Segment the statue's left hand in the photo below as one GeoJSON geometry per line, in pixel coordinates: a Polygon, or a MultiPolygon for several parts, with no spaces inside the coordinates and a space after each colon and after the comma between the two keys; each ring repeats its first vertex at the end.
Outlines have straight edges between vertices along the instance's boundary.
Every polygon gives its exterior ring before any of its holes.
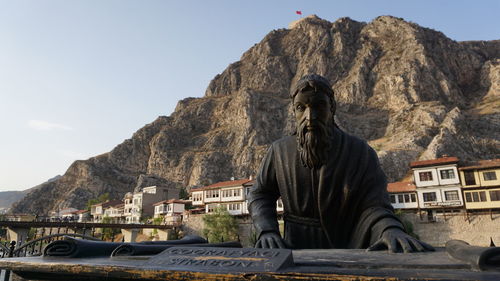
{"type": "Polygon", "coordinates": [[[284,249],[288,248],[286,247],[284,242],[279,233],[277,233],[270,231],[272,232],[268,232],[262,233],[257,242],[255,246],[255,248],[278,248],[284,249]]]}
{"type": "Polygon", "coordinates": [[[390,252],[394,253],[403,251],[405,253],[413,252],[417,252],[434,251],[434,248],[430,245],[414,238],[406,233],[402,230],[398,228],[389,228],[384,231],[380,239],[368,248],[367,251],[374,251],[386,249],[390,252]]]}

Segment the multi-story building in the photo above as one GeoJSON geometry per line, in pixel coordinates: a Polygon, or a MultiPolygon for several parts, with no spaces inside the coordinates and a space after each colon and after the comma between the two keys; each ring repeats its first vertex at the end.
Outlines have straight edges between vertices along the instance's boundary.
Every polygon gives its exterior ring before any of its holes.
{"type": "Polygon", "coordinates": [[[191,201],[175,199],[171,199],[169,200],[165,200],[154,204],[154,218],[163,217],[163,223],[168,224],[182,223],[182,216],[185,210],[185,205],[190,204],[191,201]]]}
{"type": "Polygon", "coordinates": [[[157,202],[162,200],[175,199],[179,199],[179,189],[166,187],[156,186],[143,187],[142,190],[138,192],[134,192],[130,198],[129,194],[125,196],[124,209],[124,213],[126,216],[126,223],[140,223],[142,218],[153,217],[154,213],[154,208],[153,204],[157,202]]]}
{"type": "Polygon", "coordinates": [[[243,179],[241,180],[234,180],[221,182],[191,190],[191,199],[194,207],[198,207],[205,206],[205,213],[211,213],[219,206],[223,206],[233,215],[239,215],[248,214],[246,200],[246,196],[253,181],[250,179],[243,179]]]}
{"type": "Polygon", "coordinates": [[[457,165],[459,159],[455,157],[443,157],[437,159],[413,162],[409,165],[412,169],[419,203],[419,209],[427,209],[429,218],[432,218],[432,209],[439,209],[439,213],[448,211],[453,212],[458,211],[462,208],[463,204],[460,181],[458,174],[457,165]]]}
{"type": "Polygon", "coordinates": [[[494,159],[492,160],[483,160],[472,163],[464,167],[459,168],[463,188],[463,192],[465,200],[465,205],[467,210],[487,210],[500,209],[500,159],[494,159]]]}
{"type": "Polygon", "coordinates": [[[96,204],[95,204],[91,206],[91,211],[90,213],[92,217],[93,222],[102,222],[102,220],[105,214],[104,212],[106,208],[117,205],[122,203],[122,201],[118,200],[113,200],[105,202],[96,204]]]}
{"type": "Polygon", "coordinates": [[[120,203],[115,205],[109,206],[104,209],[104,217],[106,217],[110,218],[110,222],[113,223],[123,223],[125,222],[124,209],[124,204],[125,203],[121,202],[120,203]]]}
{"type": "MultiPolygon", "coordinates": [[[[234,180],[216,183],[208,186],[192,189],[190,193],[193,207],[204,207],[206,213],[210,213],[220,206],[222,206],[226,208],[231,215],[249,215],[247,198],[250,188],[254,185],[254,180],[250,179],[243,179],[241,180],[234,180]]],[[[283,203],[280,197],[277,201],[277,213],[283,213],[283,203]]]]}
{"type": "Polygon", "coordinates": [[[36,216],[31,214],[9,214],[4,216],[3,215],[3,220],[8,221],[16,221],[21,222],[21,221],[25,222],[30,221],[34,221],[36,218],[36,216]]]}
{"type": "Polygon", "coordinates": [[[127,192],[125,195],[123,200],[124,204],[124,216],[126,220],[127,223],[131,223],[129,221],[131,217],[133,208],[134,207],[133,200],[133,193],[131,192],[127,192]]]}
{"type": "Polygon", "coordinates": [[[396,209],[407,209],[412,210],[418,209],[419,205],[418,203],[417,196],[416,187],[414,183],[410,182],[396,182],[388,184],[387,189],[389,193],[391,205],[396,209]]]}
{"type": "Polygon", "coordinates": [[[87,210],[79,210],[77,211],[76,212],[76,218],[77,222],[85,222],[89,221],[90,217],[90,212],[87,210]]]}
{"type": "Polygon", "coordinates": [[[78,218],[77,212],[80,211],[74,208],[67,208],[59,211],[59,216],[62,220],[67,221],[76,221],[78,218]]]}

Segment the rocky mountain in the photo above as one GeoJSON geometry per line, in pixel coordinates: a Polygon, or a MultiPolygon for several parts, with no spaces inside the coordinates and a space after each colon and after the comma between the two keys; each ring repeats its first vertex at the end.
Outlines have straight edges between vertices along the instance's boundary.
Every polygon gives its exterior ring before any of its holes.
{"type": "Polygon", "coordinates": [[[496,158],[500,156],[500,41],[460,42],[453,41],[440,32],[390,16],[382,16],[368,23],[342,18],[332,23],[312,15],[291,24],[288,29],[275,30],[243,54],[240,60],[230,65],[210,82],[204,97],[180,100],[172,116],[162,116],[137,131],[134,135],[108,153],[72,164],[62,178],[47,184],[29,194],[12,209],[17,212],[45,213],[52,209],[67,207],[82,208],[88,199],[108,191],[113,198],[121,198],[125,192],[132,191],[140,175],[151,178],[150,183],[160,180],[166,185],[190,187],[228,179],[233,176],[239,178],[254,176],[269,143],[292,132],[294,127],[288,98],[291,85],[305,74],[314,72],[327,77],[332,83],[338,105],[336,121],[344,130],[367,140],[376,150],[389,180],[399,180],[405,176],[410,161],[434,158],[445,154],[457,156],[464,160],[496,158]]]}
{"type": "Polygon", "coordinates": [[[43,183],[28,189],[20,191],[6,191],[0,192],[0,213],[6,213],[11,207],[14,204],[18,201],[22,199],[29,193],[41,187],[45,184],[58,180],[62,176],[58,175],[57,175],[43,183]]]}
{"type": "Polygon", "coordinates": [[[25,192],[21,191],[2,191],[4,192],[0,192],[0,213],[5,213],[10,208],[13,203],[18,201],[23,198],[26,194],[25,192]]]}

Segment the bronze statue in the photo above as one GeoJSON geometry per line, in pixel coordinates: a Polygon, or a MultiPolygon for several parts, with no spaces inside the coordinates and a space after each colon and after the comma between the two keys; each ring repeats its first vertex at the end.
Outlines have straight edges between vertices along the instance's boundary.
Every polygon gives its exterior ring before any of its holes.
{"type": "Polygon", "coordinates": [[[344,132],[335,124],[334,117],[336,106],[332,88],[326,79],[318,75],[306,75],[296,83],[291,92],[292,104],[297,123],[296,135],[286,137],[273,143],[269,149],[262,163],[254,186],[249,193],[249,209],[259,238],[255,247],[272,248],[311,249],[316,248],[367,248],[371,250],[387,249],[392,252],[402,251],[407,252],[433,250],[431,246],[416,239],[405,233],[403,225],[394,214],[386,188],[387,184],[386,177],[380,166],[376,153],[365,141],[344,132]],[[283,238],[281,238],[277,221],[276,200],[281,196],[283,202],[285,229],[283,238]]]}

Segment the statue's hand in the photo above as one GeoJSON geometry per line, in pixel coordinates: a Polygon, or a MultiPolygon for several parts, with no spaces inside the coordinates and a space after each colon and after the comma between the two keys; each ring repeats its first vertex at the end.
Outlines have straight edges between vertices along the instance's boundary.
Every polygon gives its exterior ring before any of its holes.
{"type": "Polygon", "coordinates": [[[414,238],[398,228],[389,228],[383,232],[381,238],[367,249],[367,251],[374,251],[386,249],[390,252],[394,253],[403,251],[405,253],[413,252],[417,252],[434,251],[434,248],[430,245],[414,238]]]}
{"type": "Polygon", "coordinates": [[[278,233],[272,232],[266,232],[261,234],[259,240],[255,243],[255,248],[286,248],[285,244],[281,237],[278,233]]]}

